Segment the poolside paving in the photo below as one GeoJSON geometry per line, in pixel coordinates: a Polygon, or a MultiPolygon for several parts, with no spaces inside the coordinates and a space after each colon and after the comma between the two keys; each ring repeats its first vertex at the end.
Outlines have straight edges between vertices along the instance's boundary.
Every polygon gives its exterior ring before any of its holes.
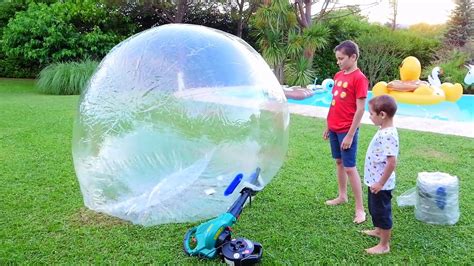
{"type": "MultiPolygon", "coordinates": [[[[400,116],[395,116],[394,123],[396,127],[401,128],[427,132],[432,132],[444,134],[462,136],[472,138],[474,138],[474,122],[443,121],[439,120],[405,116],[399,115],[400,116]]],[[[288,103],[290,113],[313,117],[326,118],[329,108],[298,104],[288,103]]],[[[372,124],[369,114],[366,110],[361,122],[365,124],[372,124]]]]}

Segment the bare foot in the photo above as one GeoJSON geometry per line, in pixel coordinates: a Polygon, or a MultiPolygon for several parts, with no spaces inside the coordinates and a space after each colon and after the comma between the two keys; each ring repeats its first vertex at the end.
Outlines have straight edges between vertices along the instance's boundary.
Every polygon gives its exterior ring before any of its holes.
{"type": "Polygon", "coordinates": [[[337,197],[337,198],[330,200],[328,200],[324,203],[327,205],[333,206],[343,204],[348,202],[347,198],[337,197]]]}
{"type": "Polygon", "coordinates": [[[383,246],[379,244],[371,248],[365,249],[365,251],[369,254],[385,254],[390,252],[390,248],[387,244],[387,246],[383,246]]]}
{"type": "Polygon", "coordinates": [[[357,224],[360,224],[366,221],[366,213],[363,211],[360,211],[356,212],[353,222],[357,224]]]}
{"type": "Polygon", "coordinates": [[[375,230],[362,230],[361,232],[367,235],[374,237],[380,238],[380,235],[377,229],[373,229],[375,230]]]}

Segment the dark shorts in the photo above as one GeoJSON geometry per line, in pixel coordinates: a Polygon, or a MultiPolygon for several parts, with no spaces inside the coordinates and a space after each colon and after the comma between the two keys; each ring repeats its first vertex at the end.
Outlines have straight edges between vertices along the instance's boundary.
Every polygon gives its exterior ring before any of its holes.
{"type": "Polygon", "coordinates": [[[373,225],[376,227],[387,230],[392,228],[392,210],[391,206],[392,190],[380,190],[377,194],[373,194],[368,187],[368,204],[369,212],[372,218],[373,225]]]}
{"type": "Polygon", "coordinates": [[[358,135],[359,129],[357,129],[354,135],[352,144],[350,149],[344,150],[341,149],[341,145],[345,136],[348,134],[346,133],[336,133],[332,131],[329,131],[329,137],[331,149],[332,157],[335,159],[342,159],[343,165],[345,167],[356,167],[356,158],[358,139],[358,135]]]}

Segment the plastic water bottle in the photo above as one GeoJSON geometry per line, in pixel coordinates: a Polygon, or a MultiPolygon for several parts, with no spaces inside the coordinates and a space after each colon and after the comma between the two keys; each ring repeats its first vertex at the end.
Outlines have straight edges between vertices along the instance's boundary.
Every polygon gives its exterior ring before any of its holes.
{"type": "Polygon", "coordinates": [[[446,205],[446,195],[447,197],[446,189],[443,187],[438,187],[436,191],[436,197],[435,201],[437,206],[442,210],[443,210],[446,205]]]}

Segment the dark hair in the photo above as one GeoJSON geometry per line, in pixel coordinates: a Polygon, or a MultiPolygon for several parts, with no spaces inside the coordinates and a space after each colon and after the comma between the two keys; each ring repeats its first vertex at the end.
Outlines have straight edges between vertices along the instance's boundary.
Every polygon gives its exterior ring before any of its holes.
{"type": "Polygon", "coordinates": [[[372,98],[369,102],[369,104],[378,116],[382,111],[386,113],[388,117],[392,118],[395,114],[397,110],[397,106],[396,102],[392,96],[386,95],[382,95],[372,98]]]}
{"type": "Polygon", "coordinates": [[[347,40],[342,42],[334,48],[334,52],[339,51],[350,57],[351,56],[355,54],[357,60],[359,57],[359,50],[358,45],[354,42],[350,40],[347,40]]]}

